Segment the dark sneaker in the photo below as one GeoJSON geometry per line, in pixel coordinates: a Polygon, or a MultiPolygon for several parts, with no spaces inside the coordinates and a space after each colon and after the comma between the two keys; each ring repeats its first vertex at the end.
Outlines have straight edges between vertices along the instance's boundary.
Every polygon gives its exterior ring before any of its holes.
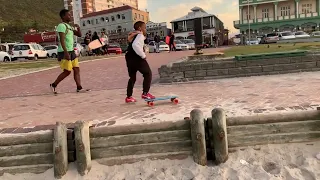
{"type": "Polygon", "coordinates": [[[57,94],[56,87],[54,84],[50,84],[51,91],[55,94],[57,94]]]}

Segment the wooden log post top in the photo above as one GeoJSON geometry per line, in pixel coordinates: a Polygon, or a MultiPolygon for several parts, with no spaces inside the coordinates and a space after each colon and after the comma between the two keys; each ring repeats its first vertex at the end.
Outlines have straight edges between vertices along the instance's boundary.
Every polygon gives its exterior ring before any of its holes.
{"type": "Polygon", "coordinates": [[[212,117],[211,121],[212,127],[212,135],[211,140],[213,141],[214,149],[213,151],[215,159],[215,163],[218,164],[226,162],[228,158],[228,143],[227,136],[226,119],[226,115],[224,110],[220,108],[218,108],[212,110],[212,117]]]}
{"type": "Polygon", "coordinates": [[[197,109],[193,109],[190,114],[191,120],[191,136],[192,142],[193,158],[196,163],[203,166],[207,165],[206,143],[205,138],[205,131],[204,122],[205,120],[202,111],[201,111],[197,109]]]}

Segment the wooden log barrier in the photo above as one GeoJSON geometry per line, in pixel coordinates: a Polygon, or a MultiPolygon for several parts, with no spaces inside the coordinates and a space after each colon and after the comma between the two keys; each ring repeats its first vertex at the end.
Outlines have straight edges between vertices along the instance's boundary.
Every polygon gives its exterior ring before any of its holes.
{"type": "Polygon", "coordinates": [[[179,120],[181,121],[167,122],[163,122],[151,123],[153,124],[146,123],[130,125],[116,126],[102,127],[90,128],[90,138],[101,137],[105,137],[119,135],[137,134],[155,132],[167,131],[184,130],[190,130],[190,121],[188,120],[179,120]]]}
{"type": "Polygon", "coordinates": [[[75,125],[74,131],[75,137],[75,141],[76,155],[77,159],[76,161],[77,165],[77,169],[80,175],[84,176],[86,174],[91,170],[91,157],[90,146],[89,127],[89,123],[84,121],[77,121],[75,125]]]}
{"type": "Polygon", "coordinates": [[[258,114],[249,116],[231,117],[230,116],[227,120],[227,125],[230,126],[242,125],[259,124],[273,123],[286,122],[306,121],[311,120],[320,120],[320,110],[310,110],[308,111],[304,111],[285,113],[262,114],[258,114]]]}
{"type": "Polygon", "coordinates": [[[36,165],[16,166],[0,168],[0,176],[1,176],[5,173],[13,174],[30,173],[38,174],[43,173],[49,169],[51,169],[53,166],[53,164],[42,164],[40,165],[36,165]]]}
{"type": "Polygon", "coordinates": [[[68,167],[68,156],[67,137],[67,129],[66,125],[60,122],[57,122],[54,131],[53,151],[54,157],[54,176],[59,179],[67,173],[68,167]]]}
{"type": "Polygon", "coordinates": [[[193,109],[190,114],[191,120],[191,132],[192,146],[193,158],[196,163],[203,166],[207,165],[206,143],[205,138],[205,131],[204,124],[205,120],[202,111],[201,111],[197,109],[193,109]]]}
{"type": "Polygon", "coordinates": [[[33,132],[29,133],[13,134],[9,134],[1,135],[0,138],[0,146],[6,146],[17,145],[26,144],[45,143],[52,143],[53,135],[53,131],[51,130],[47,130],[49,131],[33,132]]]}
{"type": "Polygon", "coordinates": [[[212,129],[212,133],[209,133],[213,136],[210,138],[213,142],[213,148],[212,153],[214,153],[215,161],[216,164],[220,164],[226,162],[228,158],[228,142],[226,124],[226,115],[224,110],[220,108],[216,108],[218,109],[213,109],[211,113],[212,114],[212,118],[207,120],[211,121],[210,120],[212,121],[207,123],[211,123],[212,129]]]}

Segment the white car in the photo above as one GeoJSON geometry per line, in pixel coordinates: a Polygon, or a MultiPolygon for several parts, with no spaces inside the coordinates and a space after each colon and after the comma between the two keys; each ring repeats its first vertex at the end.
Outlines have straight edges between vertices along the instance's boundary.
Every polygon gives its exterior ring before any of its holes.
{"type": "Polygon", "coordinates": [[[284,32],[280,32],[279,35],[279,40],[280,40],[295,39],[296,37],[294,33],[288,31],[284,32]]]}
{"type": "Polygon", "coordinates": [[[301,38],[310,37],[310,35],[305,32],[301,31],[299,31],[295,33],[295,37],[297,38],[301,38]]]}
{"type": "Polygon", "coordinates": [[[46,58],[48,57],[48,53],[47,52],[41,45],[34,43],[20,43],[22,44],[18,44],[14,45],[12,50],[11,55],[12,60],[23,59],[37,60],[39,58],[46,58]]]}
{"type": "Polygon", "coordinates": [[[2,51],[0,51],[0,62],[12,61],[11,60],[11,59],[10,55],[6,52],[2,51]]]}
{"type": "Polygon", "coordinates": [[[190,47],[186,44],[185,44],[179,40],[174,40],[175,44],[176,51],[177,50],[188,50],[189,48],[190,47]]]}
{"type": "Polygon", "coordinates": [[[320,31],[314,31],[316,32],[312,32],[312,36],[316,37],[320,37],[320,31]]]}
{"type": "Polygon", "coordinates": [[[183,39],[185,40],[181,40],[181,41],[189,46],[189,50],[197,49],[195,47],[195,41],[191,39],[183,39]]]}
{"type": "Polygon", "coordinates": [[[246,42],[246,45],[258,45],[260,41],[259,40],[258,38],[251,38],[249,42],[249,38],[246,42]]]}
{"type": "MultiPolygon", "coordinates": [[[[159,49],[160,53],[162,51],[169,51],[169,47],[165,42],[161,41],[159,43],[159,49]]],[[[156,45],[155,41],[151,41],[148,45],[149,49],[149,52],[154,52],[155,54],[156,50],[156,45]]]]}
{"type": "Polygon", "coordinates": [[[44,48],[47,52],[49,56],[49,57],[56,58],[57,58],[57,54],[58,46],[56,45],[48,45],[50,46],[45,46],[44,48]]]}

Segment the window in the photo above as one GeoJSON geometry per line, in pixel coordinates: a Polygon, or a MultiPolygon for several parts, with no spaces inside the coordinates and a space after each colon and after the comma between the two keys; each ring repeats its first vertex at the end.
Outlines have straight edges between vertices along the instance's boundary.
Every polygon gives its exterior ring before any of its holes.
{"type": "Polygon", "coordinates": [[[177,32],[183,32],[183,22],[181,21],[179,22],[175,22],[174,25],[174,31],[177,32]]]}
{"type": "Polygon", "coordinates": [[[96,24],[99,24],[99,22],[97,18],[96,20],[96,24]]]}
{"type": "Polygon", "coordinates": [[[194,29],[194,20],[188,20],[186,21],[187,31],[193,31],[194,29]]]}
{"type": "Polygon", "coordinates": [[[91,20],[91,24],[94,25],[94,20],[91,20]]]}
{"type": "Polygon", "coordinates": [[[135,12],[135,18],[137,18],[137,14],[135,12]]]}
{"type": "Polygon", "coordinates": [[[263,9],[262,12],[262,17],[265,18],[269,18],[269,9],[263,9]]]}
{"type": "Polygon", "coordinates": [[[120,19],[121,18],[120,14],[117,14],[117,18],[120,19]]]}
{"type": "Polygon", "coordinates": [[[251,19],[251,15],[250,12],[249,13],[247,9],[246,14],[244,19],[247,19],[245,20],[251,19]]]}
{"type": "Polygon", "coordinates": [[[210,17],[206,17],[204,18],[203,19],[203,29],[210,29],[211,28],[210,25],[210,17]]]}
{"type": "Polygon", "coordinates": [[[144,22],[144,15],[142,15],[142,19],[144,22]]]}
{"type": "Polygon", "coordinates": [[[290,16],[290,6],[283,6],[285,7],[281,7],[280,10],[281,14],[279,14],[283,17],[284,16],[290,16]]]}
{"type": "Polygon", "coordinates": [[[101,17],[101,21],[104,22],[105,20],[105,18],[103,17],[101,17]]]}
{"type": "Polygon", "coordinates": [[[91,24],[91,21],[89,20],[86,21],[88,22],[86,23],[91,24]]]}
{"type": "Polygon", "coordinates": [[[111,16],[111,20],[114,21],[115,21],[115,17],[113,16],[111,16]]]}
{"type": "Polygon", "coordinates": [[[86,25],[84,21],[82,22],[82,26],[85,26],[86,25]]]}
{"type": "Polygon", "coordinates": [[[164,31],[160,31],[160,36],[164,36],[164,31]]]}
{"type": "Polygon", "coordinates": [[[302,4],[302,13],[306,14],[311,13],[312,13],[312,4],[302,4]]]}
{"type": "Polygon", "coordinates": [[[106,22],[109,22],[109,18],[107,16],[105,19],[106,22]]]}
{"type": "Polygon", "coordinates": [[[124,20],[125,19],[125,15],[123,13],[122,15],[122,19],[124,20]]]}

